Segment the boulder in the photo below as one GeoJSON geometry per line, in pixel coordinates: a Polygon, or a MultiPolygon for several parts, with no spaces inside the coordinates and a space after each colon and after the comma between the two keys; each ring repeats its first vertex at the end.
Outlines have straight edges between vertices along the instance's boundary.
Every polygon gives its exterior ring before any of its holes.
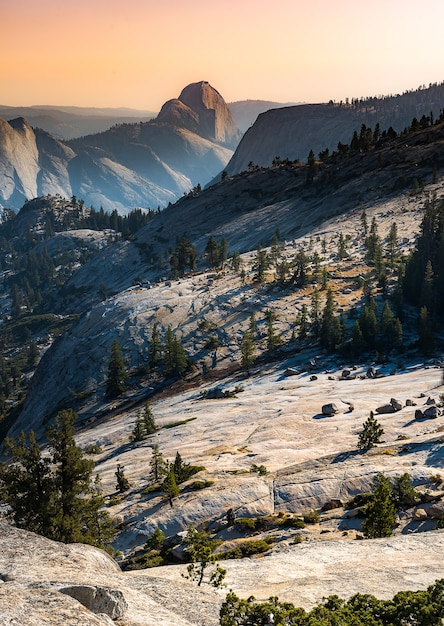
{"type": "Polygon", "coordinates": [[[433,504],[428,508],[427,513],[428,517],[432,519],[436,519],[440,520],[444,518],[444,502],[440,502],[433,504]]]}
{"type": "Polygon", "coordinates": [[[76,599],[91,612],[98,614],[104,614],[108,616],[113,620],[121,618],[127,610],[127,603],[122,592],[116,589],[86,585],[72,585],[66,587],[60,588],[59,591],[76,599]]]}
{"type": "Polygon", "coordinates": [[[394,410],[396,411],[400,411],[403,407],[402,403],[394,398],[391,398],[390,403],[394,410]]]}
{"type": "Polygon", "coordinates": [[[332,416],[338,413],[338,408],[335,403],[328,403],[322,406],[322,414],[326,416],[332,416]]]}
{"type": "Polygon", "coordinates": [[[426,419],[434,419],[438,418],[440,414],[440,410],[439,409],[436,405],[432,405],[423,411],[423,417],[426,419]]]}
{"type": "Polygon", "coordinates": [[[350,377],[351,375],[351,371],[348,369],[344,369],[342,372],[341,377],[346,379],[350,377]]]}
{"type": "Polygon", "coordinates": [[[324,512],[343,507],[343,504],[341,500],[337,499],[331,499],[324,503],[324,504],[321,509],[324,512]]]}
{"type": "Polygon", "coordinates": [[[436,403],[435,399],[429,396],[426,401],[425,404],[429,406],[433,405],[437,404],[436,403]]]}
{"type": "Polygon", "coordinates": [[[422,508],[418,508],[414,513],[414,519],[418,521],[423,521],[427,519],[428,517],[426,510],[422,508]]]}
{"type": "Polygon", "coordinates": [[[386,404],[376,408],[376,413],[380,414],[384,414],[393,413],[397,410],[391,405],[393,404],[386,404]]]}
{"type": "Polygon", "coordinates": [[[424,417],[423,413],[420,409],[416,409],[415,412],[414,418],[417,419],[423,419],[424,417]]]}
{"type": "Polygon", "coordinates": [[[318,377],[315,375],[311,375],[310,377],[310,381],[314,381],[318,380],[318,377]]]}

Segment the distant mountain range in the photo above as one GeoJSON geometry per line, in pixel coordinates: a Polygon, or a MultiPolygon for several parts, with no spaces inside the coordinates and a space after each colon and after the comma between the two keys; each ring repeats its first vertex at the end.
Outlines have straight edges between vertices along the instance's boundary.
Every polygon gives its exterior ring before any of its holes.
{"type": "Polygon", "coordinates": [[[162,208],[198,188],[220,179],[223,171],[231,175],[247,170],[251,165],[270,166],[275,158],[306,161],[311,149],[316,157],[320,151],[337,149],[338,144],[350,142],[353,133],[365,125],[372,128],[378,123],[382,131],[392,126],[398,133],[411,124],[413,118],[438,117],[444,108],[444,83],[409,91],[401,95],[360,99],[338,103],[285,106],[278,103],[262,101],[243,101],[227,105],[222,96],[206,80],[186,86],[178,98],[167,101],[155,119],[135,122],[132,110],[79,109],[67,106],[62,111],[49,107],[31,108],[31,112],[49,116],[63,124],[69,119],[78,121],[82,119],[89,124],[108,124],[111,119],[119,121],[105,131],[64,141],[46,130],[33,127],[29,120],[21,117],[8,121],[0,118],[0,206],[17,210],[28,199],[49,194],[81,198],[86,205],[110,211],[115,209],[123,214],[136,207],[162,208]],[[249,127],[243,138],[240,130],[249,127]]]}
{"type": "Polygon", "coordinates": [[[35,129],[22,117],[8,122],[0,118],[0,204],[11,209],[18,209],[26,199],[49,194],[59,194],[68,198],[74,195],[83,199],[86,205],[124,213],[137,206],[154,208],[165,206],[199,184],[205,184],[224,168],[232,155],[241,135],[222,96],[206,82],[202,81],[186,87],[178,98],[167,102],[155,120],[131,124],[122,122],[104,132],[69,141],[63,141],[40,129],[35,129]]]}

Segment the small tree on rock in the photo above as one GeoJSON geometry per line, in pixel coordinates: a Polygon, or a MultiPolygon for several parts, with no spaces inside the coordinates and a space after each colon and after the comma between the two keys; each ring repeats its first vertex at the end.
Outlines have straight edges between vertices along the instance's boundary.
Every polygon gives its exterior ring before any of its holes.
{"type": "Polygon", "coordinates": [[[383,473],[379,473],[374,480],[374,486],[371,499],[367,505],[366,514],[366,519],[362,525],[365,536],[369,538],[378,538],[387,537],[392,534],[395,521],[395,506],[393,502],[393,492],[391,484],[387,477],[383,473]]]}
{"type": "Polygon", "coordinates": [[[188,575],[183,576],[197,582],[198,587],[204,582],[205,575],[208,575],[208,583],[217,588],[223,586],[223,580],[226,574],[226,570],[222,568],[217,564],[217,560],[212,550],[211,544],[205,536],[190,525],[188,532],[184,541],[192,562],[187,566],[188,575]]]}
{"type": "Polygon", "coordinates": [[[358,442],[358,448],[361,449],[367,450],[373,447],[378,443],[380,443],[381,438],[384,432],[384,430],[377,420],[376,420],[372,411],[369,417],[363,424],[363,429],[359,435],[358,442]]]}

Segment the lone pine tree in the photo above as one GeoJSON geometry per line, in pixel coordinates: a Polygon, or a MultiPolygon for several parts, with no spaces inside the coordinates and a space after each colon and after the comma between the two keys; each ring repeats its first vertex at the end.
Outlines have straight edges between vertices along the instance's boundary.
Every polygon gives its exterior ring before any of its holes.
{"type": "Polygon", "coordinates": [[[118,341],[114,340],[112,344],[110,358],[108,368],[108,374],[106,388],[106,398],[115,398],[122,394],[125,389],[125,383],[127,378],[127,374],[123,357],[120,345],[118,341]]]}

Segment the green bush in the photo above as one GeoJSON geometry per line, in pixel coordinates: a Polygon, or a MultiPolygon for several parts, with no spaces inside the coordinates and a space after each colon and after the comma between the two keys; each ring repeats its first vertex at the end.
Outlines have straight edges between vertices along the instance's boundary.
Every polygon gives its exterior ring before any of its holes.
{"type": "Polygon", "coordinates": [[[320,516],[318,512],[314,510],[313,510],[303,516],[303,521],[307,524],[314,524],[319,523],[320,519],[320,516]]]}
{"type": "Polygon", "coordinates": [[[248,518],[244,517],[246,518],[237,518],[235,521],[235,526],[239,528],[238,529],[243,531],[247,530],[251,530],[252,531],[256,529],[256,520],[252,518],[248,518]]]}
{"type": "Polygon", "coordinates": [[[195,481],[194,481],[188,485],[187,486],[189,490],[200,490],[213,485],[215,481],[205,480],[197,480],[195,481]]]}
{"type": "Polygon", "coordinates": [[[273,540],[271,537],[266,539],[251,540],[240,543],[234,548],[217,556],[220,559],[226,560],[229,559],[237,559],[244,558],[263,553],[268,551],[273,540]]]}

